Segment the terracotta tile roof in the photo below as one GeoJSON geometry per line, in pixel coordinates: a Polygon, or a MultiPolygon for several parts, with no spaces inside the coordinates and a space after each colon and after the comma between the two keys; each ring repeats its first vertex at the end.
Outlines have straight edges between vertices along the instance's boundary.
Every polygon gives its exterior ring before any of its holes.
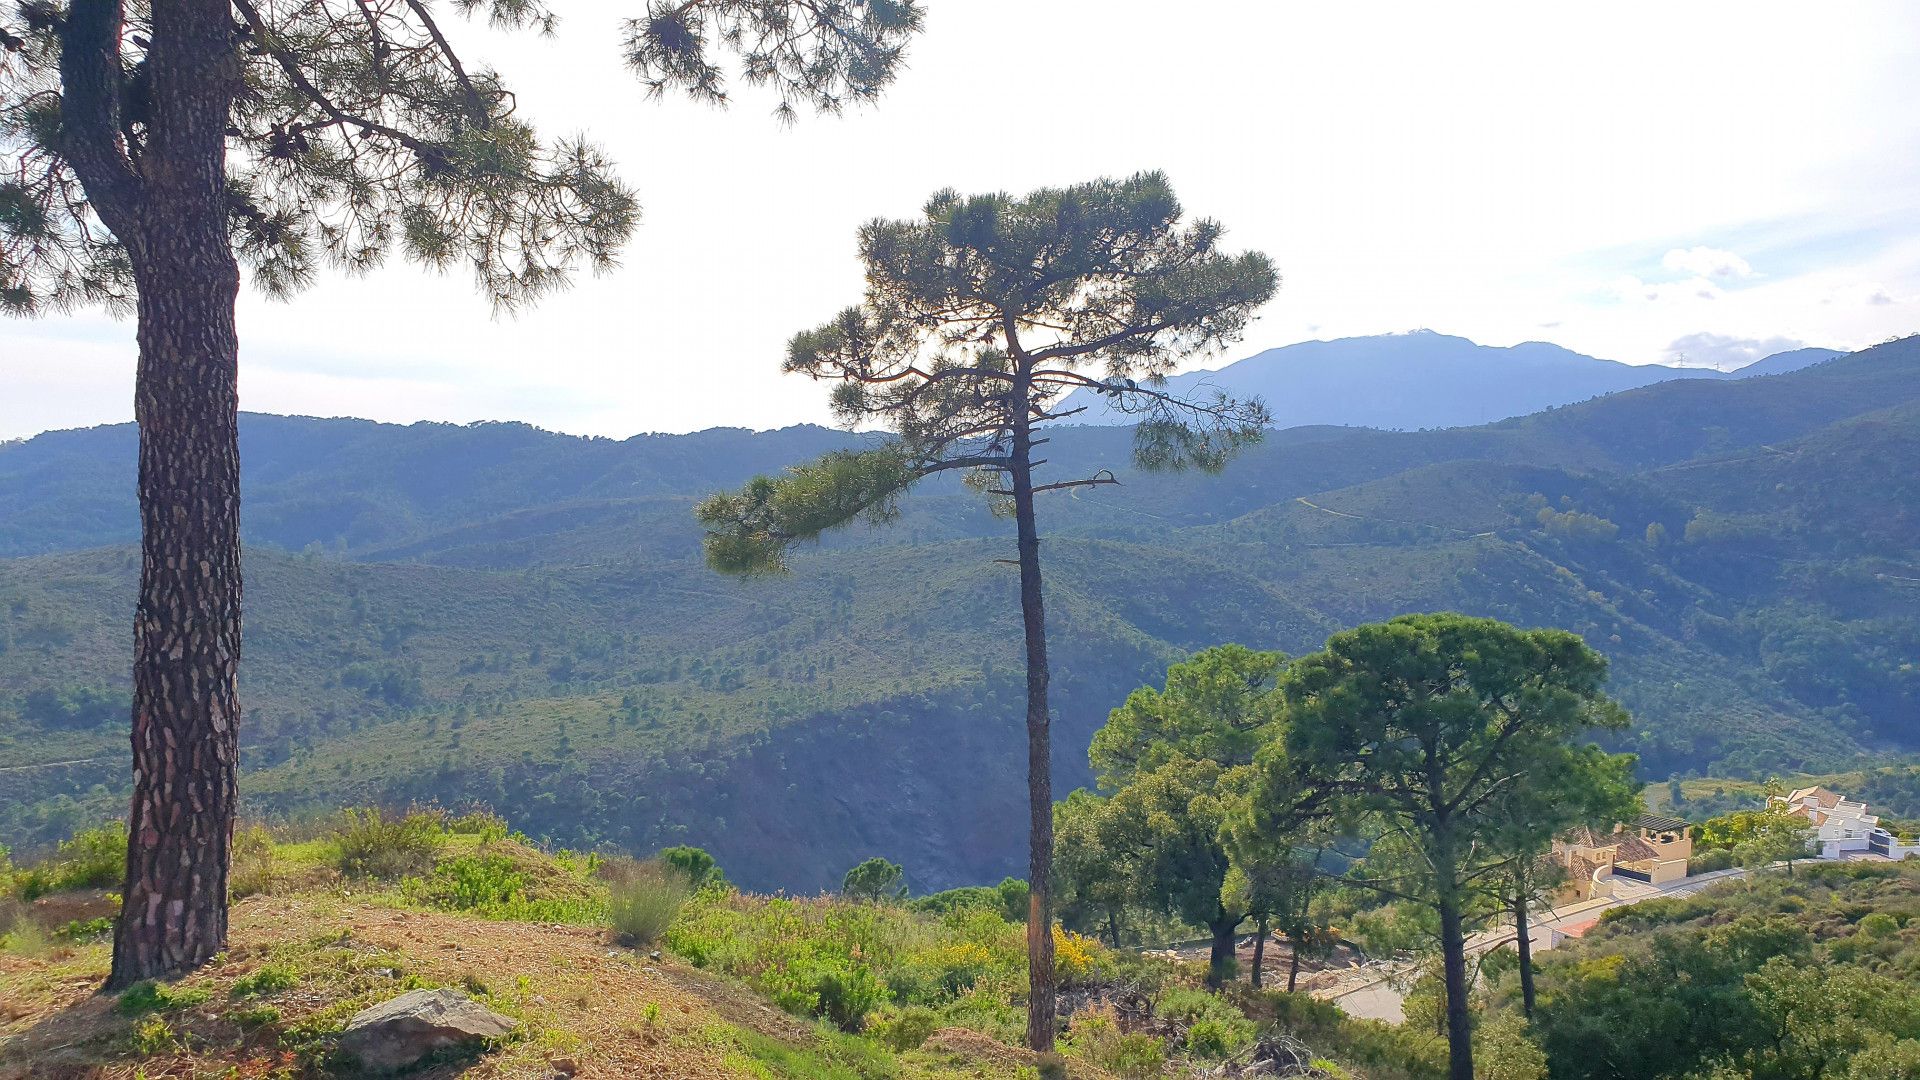
{"type": "Polygon", "coordinates": [[[1615,848],[1615,862],[1633,862],[1658,858],[1660,853],[1635,833],[1626,831],[1616,832],[1605,832],[1583,826],[1570,831],[1562,837],[1569,845],[1577,848],[1600,849],[1615,848]]]}

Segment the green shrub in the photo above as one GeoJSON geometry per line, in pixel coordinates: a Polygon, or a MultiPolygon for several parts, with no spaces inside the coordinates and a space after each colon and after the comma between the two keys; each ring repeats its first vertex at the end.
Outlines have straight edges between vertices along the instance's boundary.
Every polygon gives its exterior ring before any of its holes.
{"type": "Polygon", "coordinates": [[[124,1014],[133,1016],[194,1006],[205,1002],[210,996],[210,992],[202,988],[176,987],[149,980],[134,984],[121,994],[116,1002],[115,1008],[124,1014]]]}
{"type": "Polygon", "coordinates": [[[902,866],[877,856],[865,860],[847,871],[843,880],[842,893],[850,899],[869,902],[895,902],[904,899],[907,891],[902,866]]]}
{"type": "Polygon", "coordinates": [[[695,890],[726,882],[725,875],[712,855],[703,849],[685,844],[662,849],[656,857],[661,862],[682,871],[695,890]]]}
{"type": "Polygon", "coordinates": [[[353,876],[390,880],[427,873],[431,870],[447,842],[441,814],[423,810],[411,810],[399,815],[388,815],[371,808],[343,810],[330,839],[335,862],[341,871],[353,876]]]}
{"type": "Polygon", "coordinates": [[[266,965],[236,980],[230,988],[230,996],[236,998],[271,995],[293,987],[298,981],[298,976],[291,968],[280,965],[266,965]]]}
{"type": "Polygon", "coordinates": [[[1009,922],[1024,922],[1028,913],[1029,889],[1025,880],[1008,877],[995,887],[979,886],[966,886],[931,894],[913,900],[907,905],[911,910],[936,915],[947,915],[966,908],[982,908],[994,911],[1009,922]]]}
{"type": "Polygon", "coordinates": [[[788,1011],[827,1019],[845,1031],[853,1032],[861,1029],[866,1016],[888,999],[888,992],[869,966],[859,961],[824,955],[815,955],[773,974],[768,980],[771,999],[788,1011]]]}
{"type": "Polygon", "coordinates": [[[33,866],[13,872],[13,890],[22,900],[32,900],[49,894],[76,889],[109,887],[122,882],[125,873],[127,844],[125,824],[116,821],[83,831],[60,843],[53,854],[33,866]]]}
{"type": "Polygon", "coordinates": [[[1510,1011],[1494,1015],[1482,1022],[1474,1036],[1476,1077],[1485,1080],[1543,1080],[1548,1074],[1547,1058],[1539,1046],[1528,1038],[1525,1020],[1517,1013],[1510,1011]]]}
{"type": "Polygon", "coordinates": [[[1728,869],[1736,864],[1736,856],[1731,848],[1710,848],[1696,853],[1688,860],[1687,871],[1689,875],[1698,875],[1728,869]]]}
{"type": "Polygon", "coordinates": [[[158,1016],[152,1016],[135,1026],[131,1036],[132,1049],[136,1055],[148,1057],[174,1053],[180,1048],[180,1037],[167,1022],[158,1016]]]}
{"type": "Polygon", "coordinates": [[[1145,1033],[1122,1034],[1116,1015],[1110,1006],[1096,1006],[1077,1013],[1073,1016],[1065,1044],[1072,1055],[1124,1080],[1140,1080],[1161,1075],[1166,1059],[1165,1040],[1145,1033]]]}
{"type": "Polygon", "coordinates": [[[285,876],[277,863],[272,835],[264,826],[253,824],[236,829],[232,846],[229,888],[233,899],[272,893],[280,886],[285,876]]]}
{"type": "Polygon", "coordinates": [[[894,1051],[903,1053],[918,1049],[941,1025],[939,1014],[924,1006],[914,1006],[881,1016],[868,1025],[868,1033],[894,1051]]]}
{"type": "Polygon", "coordinates": [[[62,940],[78,943],[100,940],[113,932],[115,920],[110,916],[100,916],[92,919],[82,920],[72,920],[56,930],[54,936],[62,940]]]}
{"type": "Polygon", "coordinates": [[[913,911],[936,915],[945,915],[964,908],[973,907],[997,910],[1001,907],[1001,896],[997,890],[983,886],[967,886],[934,893],[912,900],[907,906],[913,911]]]}
{"type": "Polygon", "coordinates": [[[38,923],[26,918],[20,918],[13,922],[10,930],[0,936],[0,949],[12,955],[33,958],[44,956],[52,947],[53,943],[38,923]]]}
{"type": "Polygon", "coordinates": [[[409,879],[402,890],[410,901],[447,910],[468,911],[510,904],[524,899],[530,883],[513,858],[503,853],[494,852],[457,855],[439,862],[428,877],[409,879]]]}
{"type": "Polygon", "coordinates": [[[510,829],[505,819],[487,809],[475,809],[446,821],[447,832],[454,834],[478,836],[483,843],[505,839],[510,835],[510,829]]]}
{"type": "Polygon", "coordinates": [[[1189,1023],[1185,1048],[1191,1056],[1214,1060],[1222,1059],[1250,1044],[1258,1033],[1258,1026],[1228,1000],[1216,994],[1185,987],[1175,987],[1162,992],[1156,1002],[1156,1011],[1160,1016],[1189,1023]]]}
{"type": "Polygon", "coordinates": [[[1872,939],[1885,939],[1897,934],[1899,927],[1897,919],[1892,915],[1882,912],[1874,912],[1866,915],[1858,922],[1858,933],[1872,939]]]}
{"type": "Polygon", "coordinates": [[[1008,1045],[1020,1045],[1025,1037],[1025,1011],[999,994],[982,990],[961,996],[941,1009],[941,1015],[948,1026],[960,1027],[986,1035],[1008,1045]]]}
{"type": "Polygon", "coordinates": [[[610,891],[609,922],[623,940],[636,945],[650,944],[662,938],[692,894],[692,885],[680,870],[660,862],[647,862],[628,865],[608,874],[610,891]]]}
{"type": "Polygon", "coordinates": [[[282,1013],[276,1006],[262,1004],[235,1010],[227,1014],[227,1018],[244,1028],[253,1028],[279,1022],[282,1013]]]}
{"type": "Polygon", "coordinates": [[[1192,1056],[1212,1060],[1221,1060],[1250,1045],[1257,1034],[1257,1026],[1243,1017],[1236,1020],[1209,1018],[1194,1021],[1187,1031],[1185,1049],[1192,1056]]]}

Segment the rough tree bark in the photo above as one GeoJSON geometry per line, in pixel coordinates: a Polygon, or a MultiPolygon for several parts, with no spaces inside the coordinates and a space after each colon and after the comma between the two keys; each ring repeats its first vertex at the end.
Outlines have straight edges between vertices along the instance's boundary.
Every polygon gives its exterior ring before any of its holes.
{"type": "Polygon", "coordinates": [[[1456,893],[1448,892],[1439,899],[1438,910],[1442,942],[1450,1080],[1474,1080],[1470,1018],[1468,1007],[1464,923],[1460,901],[1456,893]]]}
{"type": "Polygon", "coordinates": [[[1530,939],[1528,882],[1524,868],[1516,867],[1514,879],[1515,888],[1513,909],[1515,917],[1516,945],[1523,1002],[1523,1014],[1529,1021],[1533,1017],[1536,995],[1530,939]]]}
{"type": "Polygon", "coordinates": [[[1011,479],[1016,521],[1021,603],[1026,659],[1030,834],[1029,867],[1030,907],[1027,926],[1030,990],[1027,1038],[1029,1048],[1039,1053],[1052,1050],[1055,1039],[1054,945],[1051,930],[1050,874],[1052,850],[1052,805],[1050,767],[1049,673],[1031,458],[1032,442],[1025,383],[1016,388],[1018,416],[1013,430],[1011,479]]]}
{"type": "Polygon", "coordinates": [[[1253,959],[1253,969],[1251,975],[1251,984],[1254,989],[1260,989],[1263,985],[1264,954],[1269,931],[1268,916],[1264,914],[1258,918],[1253,959]]]}
{"type": "Polygon", "coordinates": [[[135,156],[122,135],[120,75],[124,10],[116,0],[76,0],[69,8],[62,49],[63,147],[104,220],[127,249],[138,293],[135,413],[139,428],[138,490],[142,525],[142,577],[135,615],[132,726],[134,777],[125,886],[108,988],[197,966],[226,946],[228,865],[235,799],[241,588],[238,527],[237,344],[235,313],[239,275],[226,228],[225,128],[240,76],[227,0],[153,0],[143,143],[135,156]]]}
{"type": "Polygon", "coordinates": [[[1235,940],[1237,928],[1242,917],[1237,915],[1228,915],[1209,924],[1210,942],[1209,968],[1206,980],[1208,986],[1217,988],[1224,984],[1236,958],[1235,940]]]}

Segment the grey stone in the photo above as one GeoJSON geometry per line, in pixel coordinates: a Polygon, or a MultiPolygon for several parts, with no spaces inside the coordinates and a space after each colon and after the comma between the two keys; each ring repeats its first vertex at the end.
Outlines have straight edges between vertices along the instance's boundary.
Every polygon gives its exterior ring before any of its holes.
{"type": "Polygon", "coordinates": [[[423,990],[413,990],[357,1013],[347,1024],[340,1037],[339,1048],[367,1071],[379,1073],[403,1069],[440,1050],[473,1045],[506,1035],[516,1027],[515,1021],[489,1010],[461,993],[449,989],[423,990]]]}

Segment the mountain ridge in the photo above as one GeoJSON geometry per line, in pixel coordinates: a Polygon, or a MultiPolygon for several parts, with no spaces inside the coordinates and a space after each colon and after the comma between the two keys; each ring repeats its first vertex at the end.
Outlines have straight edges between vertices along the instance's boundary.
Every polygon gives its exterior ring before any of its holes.
{"type": "MultiPolygon", "coordinates": [[[[704,569],[690,507],[700,495],[850,439],[819,427],[612,442],[490,426],[387,426],[249,416],[243,527],[249,541],[243,792],[254,812],[297,816],[343,802],[487,802],[554,842],[640,849],[683,841],[711,848],[756,887],[828,888],[807,869],[885,853],[931,886],[995,880],[1019,867],[1018,629],[1004,557],[1008,525],[958,484],[932,484],[908,498],[891,528],[848,530],[800,553],[789,576],[737,582],[704,569]]],[[[1124,428],[1063,427],[1048,450],[1058,475],[1114,467],[1122,484],[1042,506],[1058,706],[1055,755],[1061,791],[1086,782],[1085,741],[1123,697],[1193,650],[1228,640],[1300,654],[1339,628],[1412,610],[1450,610],[1576,631],[1613,660],[1613,689],[1637,719],[1616,745],[1640,753],[1647,778],[1703,772],[1752,775],[1800,764],[1857,764],[1879,750],[1920,747],[1920,624],[1909,579],[1920,580],[1920,490],[1896,468],[1920,443],[1920,338],[1783,375],[1745,380],[1674,380],[1483,427],[1402,433],[1321,427],[1276,431],[1215,478],[1139,473],[1124,428]]],[[[137,574],[127,433],[109,430],[0,453],[0,616],[0,836],[24,845],[119,806],[124,784],[125,621],[137,574]]]]}
{"type": "MultiPolygon", "coordinates": [[[[1217,391],[1236,398],[1260,397],[1267,402],[1277,428],[1322,423],[1400,430],[1470,426],[1523,415],[1645,385],[1677,379],[1727,380],[1782,373],[1842,355],[1834,350],[1803,348],[1768,356],[1732,371],[1656,364],[1632,365],[1585,355],[1549,342],[1529,341],[1506,347],[1484,346],[1459,336],[1421,329],[1405,333],[1307,341],[1263,351],[1221,367],[1169,376],[1166,389],[1179,396],[1194,397],[1217,391]]],[[[1062,402],[1060,410],[1085,409],[1077,418],[1092,424],[1128,424],[1132,419],[1098,395],[1082,390],[1062,402]]]]}

